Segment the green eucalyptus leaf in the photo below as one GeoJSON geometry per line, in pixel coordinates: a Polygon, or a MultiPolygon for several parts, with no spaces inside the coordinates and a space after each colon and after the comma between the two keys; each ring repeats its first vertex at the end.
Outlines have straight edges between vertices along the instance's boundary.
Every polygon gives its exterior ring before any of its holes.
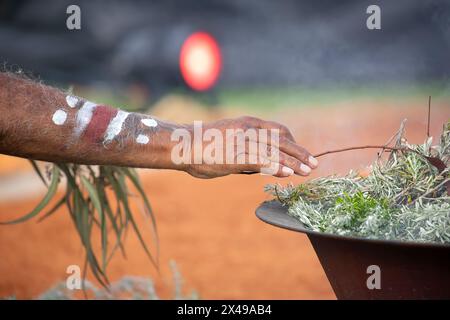
{"type": "Polygon", "coordinates": [[[28,220],[34,217],[40,213],[48,204],[56,193],[58,184],[59,184],[60,171],[57,166],[53,166],[52,173],[52,179],[50,185],[46,194],[37,206],[29,213],[17,219],[5,222],[0,222],[0,225],[7,225],[20,223],[28,220]]]}

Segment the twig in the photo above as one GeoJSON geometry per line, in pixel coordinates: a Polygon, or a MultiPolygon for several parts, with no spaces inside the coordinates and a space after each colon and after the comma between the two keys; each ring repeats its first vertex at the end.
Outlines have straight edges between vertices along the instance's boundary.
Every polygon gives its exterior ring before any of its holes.
{"type": "Polygon", "coordinates": [[[367,145],[363,146],[349,147],[340,149],[332,150],[324,152],[314,155],[315,158],[320,157],[329,154],[343,152],[352,150],[365,149],[384,149],[394,151],[411,151],[416,152],[415,150],[404,147],[389,147],[385,145],[367,145]]]}
{"type": "Polygon", "coordinates": [[[428,109],[427,126],[427,137],[430,137],[430,124],[431,108],[431,96],[429,96],[428,103],[428,109]]]}
{"type": "MultiPolygon", "coordinates": [[[[434,157],[426,156],[418,151],[407,147],[389,147],[385,145],[366,145],[364,146],[360,146],[343,148],[324,152],[314,155],[313,156],[317,158],[318,157],[329,154],[343,152],[352,150],[365,149],[379,149],[395,151],[400,151],[413,152],[423,158],[427,160],[429,164],[430,164],[436,168],[441,172],[448,167],[444,164],[440,158],[434,157]]],[[[450,185],[448,188],[450,196],[450,185]]]]}
{"type": "Polygon", "coordinates": [[[275,184],[275,186],[274,190],[278,201],[281,203],[283,203],[283,202],[280,197],[279,195],[277,186],[275,184]]]}
{"type": "MultiPolygon", "coordinates": [[[[408,119],[403,119],[401,123],[398,131],[395,138],[395,143],[394,147],[401,147],[402,145],[402,140],[405,133],[405,127],[407,120],[408,119]]],[[[392,153],[389,157],[388,161],[391,161],[393,157],[393,155],[392,153]]]]}
{"type": "Polygon", "coordinates": [[[416,201],[425,197],[434,192],[438,191],[439,189],[440,188],[447,185],[448,182],[450,182],[450,179],[446,179],[440,183],[435,187],[430,190],[428,190],[423,194],[412,201],[409,205],[413,205],[416,201]]]}

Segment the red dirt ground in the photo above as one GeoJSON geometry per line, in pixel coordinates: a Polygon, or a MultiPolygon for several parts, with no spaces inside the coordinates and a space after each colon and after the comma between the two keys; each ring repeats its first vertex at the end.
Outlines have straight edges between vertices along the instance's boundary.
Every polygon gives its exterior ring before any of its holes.
{"type": "MultiPolygon", "coordinates": [[[[254,176],[232,176],[211,180],[198,180],[180,172],[146,170],[141,172],[144,185],[153,205],[157,218],[161,244],[161,275],[157,274],[140,247],[136,238],[130,233],[126,245],[128,256],[126,260],[117,255],[108,271],[111,279],[116,280],[126,275],[140,275],[156,279],[157,289],[164,298],[171,298],[171,274],[168,267],[168,260],[174,259],[186,282],[187,290],[196,289],[202,298],[217,299],[331,299],[335,297],[317,258],[307,238],[303,235],[266,225],[255,217],[254,211],[260,202],[271,198],[263,192],[263,186],[268,183],[299,183],[305,179],[298,177],[282,180],[270,177],[254,176]]],[[[66,211],[61,210],[51,218],[39,224],[33,221],[17,225],[0,227],[0,296],[15,295],[19,298],[32,298],[66,277],[65,270],[69,264],[83,264],[83,251],[66,211]]],[[[402,118],[408,117],[407,134],[411,142],[423,142],[426,124],[424,103],[403,104],[397,101],[372,102],[350,101],[348,106],[344,104],[313,109],[286,110],[273,119],[283,122],[291,127],[299,141],[314,153],[344,146],[377,143],[384,143],[397,129],[402,118]]],[[[343,173],[352,168],[360,169],[374,159],[375,151],[350,152],[320,159],[321,166],[314,175],[326,175],[336,172],[343,173]]],[[[433,103],[432,135],[438,136],[443,123],[450,118],[450,101],[438,101],[433,103]]],[[[38,199],[18,202],[0,202],[0,213],[2,221],[31,209],[38,199]]],[[[0,159],[0,167],[18,170],[24,166],[20,160],[4,157],[0,159]]],[[[146,226],[140,214],[136,212],[142,227],[146,226]]]]}

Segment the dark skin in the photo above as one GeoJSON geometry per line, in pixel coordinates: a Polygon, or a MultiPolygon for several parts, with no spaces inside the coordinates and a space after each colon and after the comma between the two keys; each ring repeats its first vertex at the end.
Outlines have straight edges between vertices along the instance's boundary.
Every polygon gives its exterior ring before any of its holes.
{"type": "MultiPolygon", "coordinates": [[[[132,125],[125,126],[112,144],[106,146],[102,143],[92,142],[81,136],[74,139],[74,131],[77,125],[75,120],[80,107],[68,108],[66,100],[67,94],[57,89],[28,80],[12,74],[0,73],[0,153],[31,159],[55,162],[66,162],[95,165],[112,165],[133,167],[182,170],[198,178],[211,178],[233,174],[255,172],[274,164],[271,159],[260,157],[256,163],[204,164],[175,164],[171,158],[171,151],[178,142],[170,140],[173,130],[182,128],[192,132],[192,125],[181,125],[157,119],[158,126],[148,130],[151,139],[148,144],[137,144],[135,140],[138,129],[132,125]],[[67,119],[64,125],[56,125],[52,121],[52,116],[57,109],[63,107],[67,112],[67,119]]],[[[279,129],[280,138],[278,147],[269,142],[255,141],[279,151],[279,158],[274,175],[278,177],[286,177],[295,174],[306,176],[317,166],[317,162],[308,151],[296,143],[289,129],[278,123],[251,117],[240,117],[233,119],[226,119],[202,125],[204,131],[210,128],[218,129],[225,137],[228,129],[279,129]]],[[[137,123],[148,115],[131,113],[129,123],[137,123]]],[[[246,157],[252,152],[246,149],[246,157]]]]}

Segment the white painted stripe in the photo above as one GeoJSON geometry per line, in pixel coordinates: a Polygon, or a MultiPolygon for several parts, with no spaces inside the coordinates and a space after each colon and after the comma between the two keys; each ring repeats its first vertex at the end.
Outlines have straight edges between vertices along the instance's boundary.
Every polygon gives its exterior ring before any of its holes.
{"type": "Polygon", "coordinates": [[[90,122],[92,118],[93,112],[96,106],[96,104],[88,101],[83,104],[83,105],[79,110],[76,116],[76,120],[75,135],[80,136],[86,128],[90,122]]]}
{"type": "Polygon", "coordinates": [[[66,95],[66,101],[68,106],[72,108],[75,108],[78,102],[79,101],[77,97],[68,95],[67,97],[66,95]]]}
{"type": "Polygon", "coordinates": [[[146,119],[141,119],[141,122],[145,125],[149,127],[156,127],[157,125],[157,121],[153,119],[149,118],[144,118],[146,119]]]}
{"type": "Polygon", "coordinates": [[[149,137],[145,135],[141,134],[136,138],[136,142],[140,144],[147,144],[149,141],[149,137]]]}
{"type": "Polygon", "coordinates": [[[104,138],[104,143],[107,143],[113,140],[115,136],[116,136],[121,132],[123,123],[124,123],[129,114],[130,113],[120,110],[119,110],[115,117],[112,119],[107,128],[106,131],[104,138]]]}
{"type": "Polygon", "coordinates": [[[65,122],[67,118],[67,114],[64,110],[60,109],[54,113],[52,118],[53,122],[57,125],[63,125],[65,122]]]}

